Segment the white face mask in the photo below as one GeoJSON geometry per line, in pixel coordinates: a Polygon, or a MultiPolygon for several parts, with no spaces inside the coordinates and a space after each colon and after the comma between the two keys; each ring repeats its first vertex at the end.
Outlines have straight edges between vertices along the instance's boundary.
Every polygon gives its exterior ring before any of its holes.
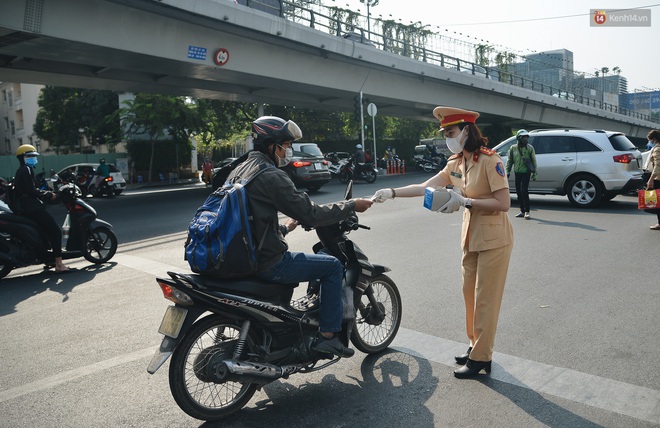
{"type": "MultiPolygon", "coordinates": [[[[279,158],[279,155],[278,158],[278,167],[283,167],[287,165],[291,162],[293,155],[293,151],[291,147],[285,149],[285,154],[284,158],[279,158]]],[[[277,145],[281,148],[282,146],[277,145]]]]}
{"type": "Polygon", "coordinates": [[[467,127],[465,127],[458,135],[457,137],[450,138],[446,138],[446,142],[447,146],[452,153],[458,153],[462,152],[465,141],[467,135],[465,131],[467,127]]]}

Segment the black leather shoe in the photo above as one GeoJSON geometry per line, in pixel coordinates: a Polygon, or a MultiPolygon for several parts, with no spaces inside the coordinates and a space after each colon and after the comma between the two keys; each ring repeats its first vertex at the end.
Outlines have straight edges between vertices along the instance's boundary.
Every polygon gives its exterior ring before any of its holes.
{"type": "Polygon", "coordinates": [[[484,362],[472,360],[468,358],[466,365],[454,371],[455,377],[460,379],[471,378],[478,376],[481,370],[485,370],[486,374],[490,374],[491,370],[491,361],[484,362]]]}
{"type": "Polygon", "coordinates": [[[466,353],[462,355],[458,356],[455,356],[455,360],[457,364],[461,365],[465,365],[469,357],[469,355],[472,349],[472,347],[469,347],[466,353]]]}

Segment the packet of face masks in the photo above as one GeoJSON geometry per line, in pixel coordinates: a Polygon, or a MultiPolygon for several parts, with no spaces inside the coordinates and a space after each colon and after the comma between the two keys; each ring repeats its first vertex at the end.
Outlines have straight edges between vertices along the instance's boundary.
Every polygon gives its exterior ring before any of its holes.
{"type": "Polygon", "coordinates": [[[450,200],[450,195],[445,188],[434,189],[433,187],[428,187],[425,189],[424,202],[423,206],[428,209],[432,211],[437,211],[450,200]]]}

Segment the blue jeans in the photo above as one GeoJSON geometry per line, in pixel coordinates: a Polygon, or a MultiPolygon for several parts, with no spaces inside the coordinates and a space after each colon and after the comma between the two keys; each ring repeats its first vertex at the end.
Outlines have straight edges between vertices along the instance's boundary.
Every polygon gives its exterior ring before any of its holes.
{"type": "Polygon", "coordinates": [[[269,281],[280,283],[294,283],[319,279],[321,283],[319,331],[324,332],[336,332],[341,331],[341,324],[343,316],[342,289],[343,267],[340,261],[333,256],[322,254],[310,254],[298,252],[286,252],[281,261],[266,271],[255,274],[259,278],[269,281]]]}

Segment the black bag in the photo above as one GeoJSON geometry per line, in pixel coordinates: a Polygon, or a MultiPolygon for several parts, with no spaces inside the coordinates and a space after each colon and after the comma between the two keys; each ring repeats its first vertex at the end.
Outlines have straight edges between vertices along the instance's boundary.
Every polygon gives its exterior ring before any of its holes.
{"type": "Polygon", "coordinates": [[[531,161],[531,157],[527,158],[524,157],[520,148],[518,146],[518,150],[523,161],[525,165],[530,173],[535,173],[536,169],[532,160],[531,161]]]}

